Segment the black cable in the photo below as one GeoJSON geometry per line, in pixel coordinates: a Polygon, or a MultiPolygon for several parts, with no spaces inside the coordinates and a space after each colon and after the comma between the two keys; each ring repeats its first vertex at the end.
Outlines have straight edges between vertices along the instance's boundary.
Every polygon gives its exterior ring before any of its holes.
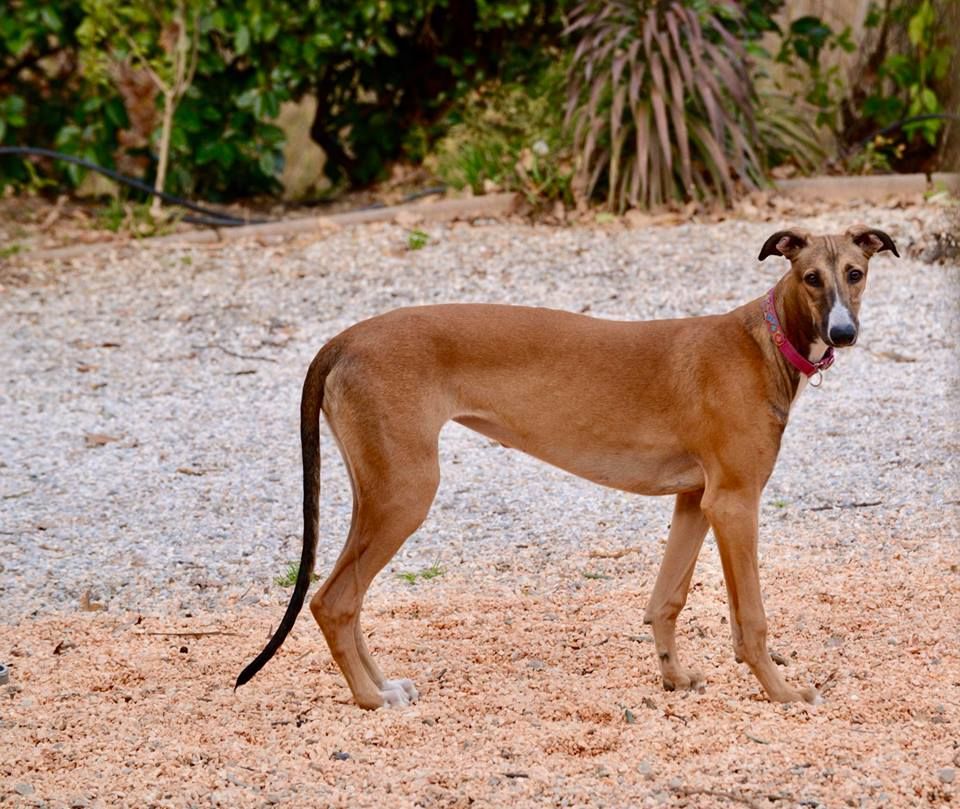
{"type": "MultiPolygon", "coordinates": [[[[41,156],[72,163],[97,172],[121,183],[150,195],[157,196],[165,202],[192,210],[205,215],[199,216],[186,215],[181,220],[187,223],[213,227],[232,227],[253,224],[264,224],[274,220],[253,218],[243,219],[197,204],[171,194],[156,189],[137,179],[98,165],[87,160],[52,150],[36,147],[0,146],[0,155],[30,155],[41,156]]],[[[409,193],[402,199],[404,203],[445,191],[447,186],[434,186],[409,193]]],[[[384,203],[376,202],[353,210],[364,210],[385,207],[384,203]]]]}
{"type": "Polygon", "coordinates": [[[242,219],[189,201],[168,193],[156,189],[136,179],[78,157],[43,148],[9,146],[11,147],[0,147],[0,155],[29,155],[42,156],[75,164],[102,174],[116,181],[150,195],[157,196],[165,202],[204,214],[205,217],[185,216],[183,221],[216,227],[230,227],[251,224],[262,224],[270,221],[263,219],[242,219]]]}

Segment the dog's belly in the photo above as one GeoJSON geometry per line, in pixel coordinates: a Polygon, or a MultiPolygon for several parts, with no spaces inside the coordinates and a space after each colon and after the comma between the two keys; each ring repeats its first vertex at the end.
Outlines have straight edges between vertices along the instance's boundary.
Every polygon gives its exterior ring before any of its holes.
{"type": "Polygon", "coordinates": [[[553,434],[548,441],[539,439],[537,435],[521,437],[502,424],[477,415],[462,415],[454,418],[456,422],[493,439],[510,448],[514,448],[573,474],[604,486],[645,495],[664,495],[701,489],[704,485],[704,472],[694,457],[675,448],[654,443],[643,446],[602,447],[588,441],[564,439],[561,435],[553,434]]]}

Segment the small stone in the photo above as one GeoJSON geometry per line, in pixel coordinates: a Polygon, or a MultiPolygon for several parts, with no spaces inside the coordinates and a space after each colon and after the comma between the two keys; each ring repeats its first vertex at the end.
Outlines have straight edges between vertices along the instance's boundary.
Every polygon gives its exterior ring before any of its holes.
{"type": "Polygon", "coordinates": [[[947,768],[941,768],[938,772],[938,777],[941,782],[949,785],[955,781],[955,769],[949,767],[947,768]]]}
{"type": "Polygon", "coordinates": [[[28,796],[34,793],[34,788],[31,784],[27,783],[21,783],[16,785],[14,789],[16,793],[22,796],[28,796]]]}
{"type": "Polygon", "coordinates": [[[545,666],[544,661],[537,659],[533,659],[528,662],[527,667],[536,670],[542,670],[545,666]]]}
{"type": "Polygon", "coordinates": [[[340,761],[344,761],[350,759],[350,754],[339,750],[333,752],[330,756],[330,760],[340,761]]]}

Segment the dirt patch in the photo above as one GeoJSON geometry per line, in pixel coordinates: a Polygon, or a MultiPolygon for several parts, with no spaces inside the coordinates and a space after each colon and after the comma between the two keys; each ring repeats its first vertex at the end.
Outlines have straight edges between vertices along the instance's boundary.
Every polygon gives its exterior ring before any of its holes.
{"type": "Polygon", "coordinates": [[[0,803],[18,806],[543,806],[933,806],[955,801],[960,760],[960,653],[955,638],[960,619],[960,571],[948,560],[919,563],[901,558],[841,567],[826,559],[786,560],[774,552],[764,569],[772,648],[782,657],[790,682],[820,684],[827,702],[817,707],[771,705],[730,651],[724,591],[715,555],[703,561],[681,624],[680,653],[708,674],[703,693],[665,693],[660,686],[652,641],[641,621],[648,586],[596,580],[552,595],[525,595],[495,583],[438,583],[371,596],[364,619],[371,649],[390,676],[413,676],[422,698],[413,708],[366,713],[357,709],[307,613],[277,658],[249,685],[234,694],[232,679],[266,639],[275,609],[201,615],[179,620],[99,612],[32,619],[0,628],[0,651],[10,668],[10,683],[0,688],[0,803]]]}

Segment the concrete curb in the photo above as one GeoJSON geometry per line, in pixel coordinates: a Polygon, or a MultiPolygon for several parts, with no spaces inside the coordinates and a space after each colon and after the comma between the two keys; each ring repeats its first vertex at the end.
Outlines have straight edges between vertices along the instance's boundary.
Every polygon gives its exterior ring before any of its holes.
{"type": "Polygon", "coordinates": [[[334,228],[377,222],[400,222],[411,225],[421,222],[429,222],[506,216],[516,209],[519,197],[512,192],[368,209],[318,217],[307,217],[231,228],[198,230],[145,239],[120,242],[101,242],[30,252],[17,256],[18,260],[63,260],[98,252],[123,249],[131,246],[148,247],[168,245],[211,244],[256,237],[318,232],[334,228]]]}
{"type": "Polygon", "coordinates": [[[946,190],[956,193],[960,188],[960,173],[935,173],[929,181],[926,174],[852,176],[825,176],[782,180],[775,182],[775,189],[784,196],[791,199],[810,201],[839,202],[858,200],[877,203],[886,201],[891,198],[924,194],[931,191],[946,190]]]}

